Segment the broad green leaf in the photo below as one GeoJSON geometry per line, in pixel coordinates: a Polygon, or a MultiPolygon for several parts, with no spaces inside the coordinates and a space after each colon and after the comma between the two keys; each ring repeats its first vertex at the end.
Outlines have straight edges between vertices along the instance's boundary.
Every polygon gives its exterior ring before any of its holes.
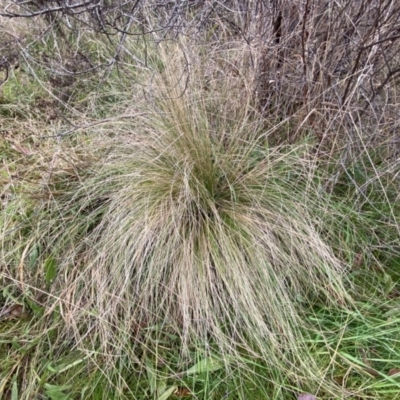
{"type": "Polygon", "coordinates": [[[12,341],[11,343],[13,348],[17,350],[21,350],[22,348],[22,347],[19,343],[19,341],[17,337],[13,337],[12,341]]]}
{"type": "Polygon", "coordinates": [[[90,388],[88,387],[84,387],[81,392],[81,400],[85,400],[87,398],[86,395],[86,391],[90,388]]]}
{"type": "Polygon", "coordinates": [[[60,386],[48,384],[47,383],[43,386],[45,387],[46,394],[50,399],[51,400],[71,400],[71,397],[62,391],[67,390],[71,387],[67,386],[60,386]]]}
{"type": "Polygon", "coordinates": [[[53,373],[57,373],[58,371],[59,370],[55,368],[50,364],[48,364],[47,367],[48,370],[53,373]]]}
{"type": "Polygon", "coordinates": [[[162,380],[157,382],[157,395],[159,396],[163,394],[166,390],[167,388],[167,384],[166,380],[162,380]]]}
{"type": "Polygon", "coordinates": [[[153,363],[147,356],[145,361],[146,365],[146,368],[147,376],[150,388],[151,395],[152,394],[154,394],[156,390],[157,386],[157,383],[155,371],[153,363]]]}
{"type": "Polygon", "coordinates": [[[178,388],[177,386],[173,386],[171,387],[165,391],[162,395],[157,398],[157,400],[167,400],[178,388]]]}
{"type": "Polygon", "coordinates": [[[28,264],[29,262],[29,267],[32,268],[35,266],[40,253],[40,249],[39,245],[36,245],[31,251],[29,254],[29,259],[28,264]]]}
{"type": "Polygon", "coordinates": [[[14,381],[12,385],[11,400],[17,400],[19,399],[18,390],[18,386],[17,381],[15,378],[14,381]]]}
{"type": "Polygon", "coordinates": [[[86,356],[82,358],[80,358],[68,364],[61,364],[57,366],[53,366],[50,364],[47,365],[47,368],[50,372],[55,373],[61,373],[66,371],[78,365],[86,360],[90,356],[86,356]]]}
{"type": "Polygon", "coordinates": [[[390,275],[386,274],[384,276],[384,282],[385,286],[384,289],[385,291],[384,295],[387,296],[393,289],[395,285],[394,284],[392,279],[390,275]]]}
{"type": "Polygon", "coordinates": [[[51,257],[50,257],[45,261],[44,268],[46,285],[50,285],[56,276],[57,274],[57,265],[55,259],[51,257]]]}
{"type": "Polygon", "coordinates": [[[25,300],[29,307],[36,315],[41,316],[44,314],[45,308],[40,306],[33,301],[26,297],[25,300]]]}
{"type": "Polygon", "coordinates": [[[83,362],[87,359],[89,358],[89,356],[85,356],[85,357],[78,359],[68,364],[61,367],[61,366],[59,367],[58,372],[59,373],[65,372],[66,371],[78,365],[83,362]]]}
{"type": "Polygon", "coordinates": [[[210,357],[202,360],[197,363],[186,371],[187,376],[188,375],[201,374],[203,373],[216,371],[222,369],[224,365],[220,360],[210,357]]]}

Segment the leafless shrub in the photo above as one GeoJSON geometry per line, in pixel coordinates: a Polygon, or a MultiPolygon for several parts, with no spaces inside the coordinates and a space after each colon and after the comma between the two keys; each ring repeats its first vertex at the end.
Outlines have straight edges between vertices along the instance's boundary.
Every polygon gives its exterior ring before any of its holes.
{"type": "MultiPolygon", "coordinates": [[[[78,75],[84,72],[113,67],[128,53],[124,45],[127,37],[132,35],[139,40],[147,37],[156,42],[180,35],[191,36],[193,40],[226,45],[230,42],[240,42],[249,50],[245,73],[254,74],[254,100],[256,106],[271,124],[286,121],[286,134],[280,129],[276,129],[275,140],[293,142],[307,134],[315,138],[318,154],[327,154],[345,147],[347,153],[384,144],[388,150],[388,157],[397,158],[400,146],[396,133],[399,123],[397,89],[400,72],[399,62],[400,38],[400,0],[384,0],[299,1],[279,0],[224,0],[209,2],[194,0],[166,1],[132,0],[124,1],[84,0],[30,1],[7,0],[2,8],[0,15],[10,18],[45,18],[52,33],[62,37],[68,31],[80,38],[83,32],[89,30],[106,35],[112,55],[98,64],[89,61],[81,64],[78,70],[64,69],[63,74],[78,75]]],[[[145,51],[142,59],[134,60],[140,65],[147,66],[145,51]]]]}
{"type": "Polygon", "coordinates": [[[397,83],[399,76],[400,2],[383,0],[375,1],[366,0],[335,2],[327,1],[317,2],[308,0],[304,2],[279,1],[264,7],[258,15],[247,18],[246,35],[251,37],[256,56],[256,90],[259,106],[266,116],[275,116],[277,120],[294,117],[290,140],[294,140],[304,131],[313,131],[319,143],[350,139],[351,144],[361,143],[356,136],[363,135],[364,143],[377,145],[377,138],[399,148],[392,128],[398,124],[397,101],[397,83]]]}

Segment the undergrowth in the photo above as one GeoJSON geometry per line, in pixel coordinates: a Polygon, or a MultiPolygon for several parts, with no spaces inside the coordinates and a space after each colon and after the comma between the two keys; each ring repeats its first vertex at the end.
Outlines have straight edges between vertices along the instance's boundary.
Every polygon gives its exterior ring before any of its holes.
{"type": "MultiPolygon", "coordinates": [[[[93,75],[76,82],[57,82],[47,69],[51,62],[39,50],[53,44],[60,59],[78,50],[71,37],[63,49],[46,34],[32,53],[42,60],[35,68],[27,61],[5,84],[0,109],[3,138],[0,149],[2,186],[0,224],[1,283],[0,304],[0,396],[12,399],[178,399],[182,397],[204,399],[294,399],[301,393],[311,393],[321,399],[391,399],[400,398],[399,291],[399,162],[385,144],[380,147],[369,146],[361,134],[353,148],[346,139],[320,142],[310,127],[299,135],[297,122],[266,117],[254,96],[256,84],[249,61],[251,54],[240,44],[195,46],[179,40],[164,43],[128,41],[123,44],[132,53],[150,52],[146,66],[132,68],[126,55],[121,60],[122,69],[109,68],[98,85],[93,75]],[[34,105],[51,92],[52,103],[35,111],[34,105]],[[36,70],[30,87],[22,84],[36,70]]],[[[104,43],[89,34],[82,40],[89,55],[85,63],[105,61],[110,55],[104,43]]]]}

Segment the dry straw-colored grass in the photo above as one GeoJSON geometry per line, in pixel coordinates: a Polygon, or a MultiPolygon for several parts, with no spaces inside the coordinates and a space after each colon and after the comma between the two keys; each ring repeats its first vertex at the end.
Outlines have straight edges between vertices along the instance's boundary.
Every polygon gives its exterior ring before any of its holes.
{"type": "Polygon", "coordinates": [[[132,362],[140,362],[132,350],[132,343],[141,342],[145,330],[155,326],[175,332],[181,337],[183,353],[195,344],[207,343],[226,356],[240,353],[263,357],[271,367],[283,370],[292,380],[319,381],[321,373],[300,343],[308,325],[301,311],[317,303],[330,307],[346,307],[352,301],[346,293],[346,266],[335,254],[322,234],[336,228],[329,223],[334,208],[314,177],[315,166],[306,145],[268,147],[263,126],[253,118],[251,91],[243,77],[227,74],[214,81],[203,67],[202,59],[187,53],[185,58],[177,46],[170,45],[160,52],[160,68],[151,81],[151,89],[146,100],[135,97],[134,109],[138,117],[130,122],[130,133],[123,130],[112,139],[101,138],[99,152],[105,151],[99,161],[84,169],[73,168],[74,180],[68,175],[66,166],[53,174],[55,181],[46,185],[50,195],[27,220],[22,231],[14,233],[14,243],[22,241],[17,249],[8,248],[11,238],[3,239],[3,255],[11,262],[21,262],[15,258],[40,248],[35,266],[39,268],[31,281],[36,283],[49,265],[56,265],[57,273],[51,286],[47,305],[53,310],[57,306],[67,326],[67,331],[81,348],[91,348],[93,342],[108,356],[108,364],[111,368],[121,354],[128,355],[132,362]],[[210,78],[209,84],[204,88],[204,73],[210,78]]]}
{"type": "MultiPolygon", "coordinates": [[[[185,370],[185,360],[192,360],[195,347],[229,365],[259,358],[268,367],[267,378],[278,387],[323,387],[336,396],[342,389],[330,382],[333,369],[342,371],[343,363],[339,350],[347,322],[340,319],[332,330],[330,318],[352,307],[351,292],[361,298],[372,274],[367,270],[365,283],[351,287],[346,276],[350,265],[367,268],[370,257],[374,269],[384,271],[397,248],[398,196],[397,78],[398,40],[389,36],[397,22],[397,2],[360,0],[341,5],[330,2],[282,2],[271,8],[265,2],[233,3],[231,10],[197,4],[199,13],[179,14],[179,24],[167,14],[147,13],[150,34],[139,44],[126,35],[118,42],[118,81],[108,63],[101,84],[64,68],[82,43],[96,49],[96,64],[115,57],[115,47],[88,32],[82,37],[77,18],[72,34],[80,45],[69,47],[57,36],[62,31],[42,30],[44,47],[54,42],[58,55],[41,61],[39,48],[17,41],[29,72],[34,77],[31,91],[26,90],[27,105],[18,104],[12,88],[18,80],[7,82],[1,126],[8,130],[0,149],[3,159],[0,225],[1,283],[36,314],[35,304],[44,308],[37,326],[45,331],[31,361],[26,386],[34,386],[45,365],[41,357],[51,341],[82,351],[109,384],[119,390],[127,386],[122,377],[139,367],[141,377],[152,352],[157,362],[163,346],[162,334],[170,335],[172,352],[183,354],[177,370],[185,370]],[[66,116],[35,121],[35,84],[53,97],[49,108],[61,103],[66,116]],[[183,33],[191,40],[174,42],[158,28],[160,14],[176,24],[170,30],[183,33]],[[48,83],[44,69],[53,76],[73,78],[73,90],[48,83]],[[69,135],[44,141],[65,122],[69,135]],[[321,344],[322,350],[315,358],[308,352],[321,344]],[[314,312],[329,316],[326,321],[309,316],[314,312]],[[380,18],[371,21],[378,10],[380,18]]],[[[350,334],[349,355],[355,349],[350,334]]],[[[171,369],[171,378],[184,376],[171,369]]]]}

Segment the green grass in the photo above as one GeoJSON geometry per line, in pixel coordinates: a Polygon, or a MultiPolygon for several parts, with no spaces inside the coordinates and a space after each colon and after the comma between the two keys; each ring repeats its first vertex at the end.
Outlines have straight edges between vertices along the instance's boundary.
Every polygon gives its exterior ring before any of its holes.
{"type": "MultiPolygon", "coordinates": [[[[147,329],[143,336],[143,344],[149,344],[137,350],[138,364],[133,363],[129,354],[121,356],[115,370],[104,373],[104,356],[95,350],[96,346],[92,343],[94,351],[82,350],[85,342],[74,348],[68,340],[64,341],[59,331],[60,315],[56,312],[44,319],[40,311],[36,310],[23,318],[3,323],[0,337],[2,348],[2,367],[9,375],[3,375],[2,389],[6,391],[18,390],[20,398],[31,398],[35,393],[45,395],[49,398],[86,398],[91,399],[112,398],[156,398],[166,390],[174,388],[183,393],[191,393],[191,397],[205,399],[236,398],[261,398],[293,399],[293,393],[306,392],[317,393],[320,398],[332,399],[341,398],[336,395],[332,396],[316,384],[297,386],[279,368],[273,369],[262,362],[244,354],[240,357],[221,359],[209,349],[193,347],[184,358],[180,353],[180,344],[177,336],[167,332],[160,334],[156,332],[157,328],[147,329]]],[[[335,312],[321,308],[309,313],[308,318],[315,328],[304,343],[310,353],[317,361],[323,378],[335,385],[337,393],[342,390],[355,398],[368,399],[397,399],[400,382],[399,377],[391,375],[400,364],[400,355],[398,349],[400,320],[397,316],[398,301],[378,306],[358,303],[358,312],[335,312]]]]}
{"type": "MultiPolygon", "coordinates": [[[[37,114],[11,114],[9,110],[31,108],[30,94],[46,97],[33,86],[23,86],[24,68],[6,84],[2,124],[19,133],[18,145],[30,151],[26,155],[13,141],[5,140],[0,145],[1,170],[0,263],[0,397],[13,399],[183,399],[295,399],[299,393],[313,393],[320,399],[372,399],[389,400],[400,398],[400,379],[399,306],[399,162],[366,147],[343,167],[340,153],[324,159],[315,157],[315,138],[307,137],[290,144],[279,144],[277,132],[268,131],[273,122],[260,119],[252,95],[252,78],[244,74],[221,73],[221,65],[234,65],[244,57],[241,47],[225,51],[216,46],[211,53],[182,43],[152,47],[149,68],[134,68],[125,61],[119,75],[113,69],[102,87],[85,78],[72,87],[65,112],[74,122],[88,127],[60,140],[37,138],[59,132],[58,122],[39,119],[37,114]],[[16,97],[12,88],[24,89],[26,96],[16,97]],[[114,118],[99,125],[90,125],[110,116],[114,118]],[[135,76],[135,83],[125,76],[129,71],[135,76]]],[[[107,46],[90,36],[85,43],[99,59],[107,59],[107,46]]],[[[48,85],[41,66],[37,75],[42,77],[41,87],[48,85]]],[[[282,125],[282,136],[290,134],[290,123],[282,125]]],[[[132,44],[131,51],[143,52],[143,45],[132,44]]],[[[51,38],[41,44],[46,48],[51,38]]]]}

